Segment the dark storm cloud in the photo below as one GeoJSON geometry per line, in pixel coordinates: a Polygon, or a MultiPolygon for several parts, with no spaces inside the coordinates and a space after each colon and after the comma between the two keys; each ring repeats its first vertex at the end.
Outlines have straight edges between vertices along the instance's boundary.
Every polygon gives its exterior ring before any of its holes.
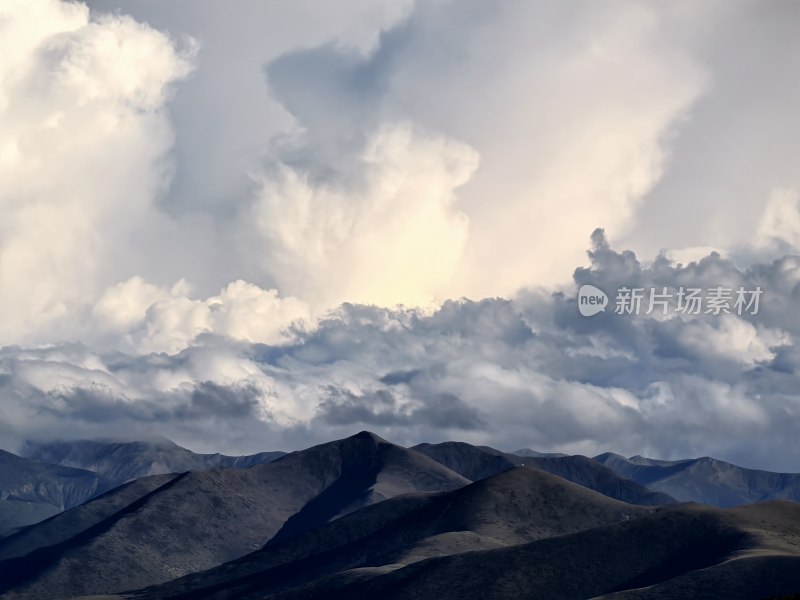
{"type": "Polygon", "coordinates": [[[419,374],[423,372],[417,368],[412,370],[402,371],[396,371],[388,373],[380,378],[379,382],[389,385],[407,384],[419,374]]]}
{"type": "Polygon", "coordinates": [[[208,418],[221,418],[233,421],[257,417],[259,390],[245,385],[224,386],[211,382],[199,382],[188,389],[169,394],[162,394],[156,397],[133,400],[121,394],[116,394],[101,386],[84,385],[69,389],[50,391],[37,408],[40,415],[95,425],[112,424],[128,421],[148,424],[178,422],[188,424],[208,418]]]}
{"type": "Polygon", "coordinates": [[[358,395],[345,390],[341,390],[331,386],[328,397],[320,403],[317,415],[329,424],[351,426],[357,423],[375,426],[396,426],[415,427],[422,426],[434,429],[457,429],[466,431],[480,429],[486,425],[478,410],[468,405],[457,396],[449,393],[435,394],[422,401],[400,403],[390,390],[380,389],[373,392],[358,395]]]}
{"type": "Polygon", "coordinates": [[[201,416],[205,414],[218,415],[223,415],[227,418],[240,418],[257,417],[259,401],[260,390],[252,386],[227,386],[212,382],[203,382],[196,385],[191,392],[189,404],[181,409],[176,416],[189,418],[201,416]]]}
{"type": "Polygon", "coordinates": [[[363,423],[373,425],[388,426],[402,424],[407,422],[407,416],[398,414],[397,402],[391,392],[384,390],[378,390],[372,393],[358,395],[331,387],[329,391],[329,397],[322,401],[319,406],[318,415],[327,422],[334,425],[349,425],[355,423],[363,423]]]}

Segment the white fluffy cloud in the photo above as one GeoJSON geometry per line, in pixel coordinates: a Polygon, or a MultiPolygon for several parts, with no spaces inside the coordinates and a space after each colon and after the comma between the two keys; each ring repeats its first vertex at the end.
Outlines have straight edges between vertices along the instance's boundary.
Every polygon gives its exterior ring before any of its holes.
{"type": "Polygon", "coordinates": [[[54,0],[29,0],[4,3],[0,10],[3,46],[0,64],[0,269],[0,312],[7,316],[0,326],[0,343],[43,341],[70,322],[90,298],[127,266],[126,254],[137,252],[137,234],[155,218],[151,207],[167,183],[164,158],[173,138],[164,110],[170,84],[190,73],[188,57],[177,50],[166,36],[127,17],[109,17],[93,22],[86,6],[54,0]]]}
{"type": "Polygon", "coordinates": [[[714,356],[731,360],[746,366],[754,367],[760,363],[767,362],[775,358],[774,348],[792,345],[792,338],[782,330],[760,327],[732,315],[722,315],[714,322],[689,322],[682,328],[679,341],[687,350],[696,352],[700,357],[714,356]]]}
{"type": "Polygon", "coordinates": [[[294,324],[310,323],[311,317],[307,304],[294,298],[280,298],[276,290],[265,290],[245,281],[238,280],[228,285],[217,295],[204,299],[191,299],[191,287],[183,280],[168,288],[160,288],[135,277],[105,291],[92,311],[93,327],[87,335],[109,335],[128,352],[156,352],[177,353],[191,345],[199,335],[214,334],[252,343],[276,343],[288,338],[287,329],[294,324]]]}
{"type": "MultiPolygon", "coordinates": [[[[298,316],[318,316],[342,302],[425,305],[451,297],[509,295],[524,285],[561,283],[580,258],[586,233],[602,224],[618,239],[636,229],[638,211],[648,212],[647,199],[673,177],[674,151],[685,130],[693,133],[695,108],[730,77],[708,53],[721,39],[711,25],[727,20],[741,28],[751,15],[749,5],[688,7],[617,2],[602,8],[590,2],[487,5],[475,0],[391,2],[381,8],[356,0],[302,28],[297,14],[280,3],[248,3],[224,16],[248,22],[234,41],[215,3],[119,6],[151,24],[107,12],[113,5],[36,0],[5,4],[1,132],[0,310],[15,316],[0,325],[0,343],[36,343],[109,337],[97,327],[106,324],[143,350],[178,350],[200,333],[237,331],[237,339],[270,340],[298,316]],[[243,323],[245,306],[253,307],[254,334],[241,324],[220,325],[203,304],[232,282],[245,281],[262,301],[247,301],[234,318],[243,323]],[[160,290],[145,308],[149,321],[135,335],[114,321],[132,318],[128,312],[95,320],[98,309],[123,288],[137,306],[160,290]],[[181,43],[157,28],[197,36],[208,52],[186,37],[181,43]],[[252,24],[261,22],[281,35],[259,34],[252,24]]],[[[760,236],[795,243],[785,220],[790,204],[775,199],[765,217],[760,236]]]]}
{"type": "Polygon", "coordinates": [[[167,239],[180,224],[160,210],[159,203],[168,190],[173,134],[166,109],[175,82],[189,75],[196,47],[188,40],[181,49],[166,35],[123,15],[92,18],[86,5],[50,0],[5,3],[0,10],[3,43],[0,77],[0,310],[6,316],[0,324],[0,344],[108,339],[112,335],[120,335],[127,350],[179,352],[198,335],[211,332],[253,342],[274,342],[292,321],[309,316],[305,305],[296,299],[281,300],[276,293],[239,280],[226,285],[219,295],[202,300],[191,298],[189,283],[181,282],[170,289],[146,282],[136,271],[152,272],[150,265],[167,259],[174,248],[167,239]]]}
{"type": "Polygon", "coordinates": [[[782,189],[772,193],[767,203],[758,228],[756,234],[755,242],[764,245],[777,245],[786,244],[796,249],[800,249],[800,192],[796,189],[782,189]]]}
{"type": "Polygon", "coordinates": [[[343,172],[337,172],[323,182],[313,181],[316,174],[282,165],[275,175],[262,180],[260,196],[253,209],[256,224],[265,241],[264,262],[284,292],[308,299],[318,308],[327,308],[343,302],[364,302],[390,306],[396,304],[425,305],[445,296],[467,240],[468,218],[454,207],[454,190],[466,182],[477,167],[477,154],[465,145],[416,131],[407,124],[382,128],[368,139],[356,160],[343,172]]]}
{"type": "MultiPolygon", "coordinates": [[[[385,33],[372,53],[365,55],[332,45],[288,53],[267,66],[268,79],[272,93],[295,118],[303,141],[300,147],[278,147],[278,157],[312,171],[306,194],[322,215],[333,205],[366,204],[363,198],[346,202],[328,197],[329,174],[363,170],[362,154],[352,149],[371,141],[382,126],[402,118],[469,146],[480,156],[480,167],[463,180],[454,200],[446,186],[438,205],[447,202],[471,221],[466,244],[452,243],[445,230],[438,248],[431,248],[426,262],[413,262],[408,247],[417,236],[424,251],[434,230],[420,223],[406,223],[406,236],[378,236],[370,242],[359,235],[361,255],[387,257],[392,273],[396,256],[408,257],[407,270],[423,269],[449,246],[448,277],[439,280],[437,298],[510,294],[525,284],[564,282],[564,275],[582,256],[582,239],[600,223],[620,235],[629,228],[640,202],[664,173],[675,132],[706,88],[708,75],[691,53],[691,44],[671,44],[673,37],[691,38],[691,15],[654,6],[622,3],[602,7],[593,3],[517,2],[489,6],[474,0],[448,2],[418,2],[407,20],[385,33]]],[[[349,280],[347,290],[354,298],[374,300],[372,271],[350,272],[350,263],[342,263],[338,275],[349,280]]],[[[419,196],[419,189],[439,190],[429,167],[408,170],[406,187],[419,196]]],[[[283,204],[268,211],[271,228],[293,227],[297,216],[283,204]]],[[[391,283],[398,300],[419,296],[417,279],[399,276],[391,283]]],[[[367,202],[377,214],[386,200],[386,193],[368,189],[367,202]]],[[[321,232],[308,229],[305,244],[326,246],[321,232]]],[[[410,162],[395,152],[395,170],[400,171],[410,162]]],[[[298,257],[293,271],[302,271],[306,257],[298,257]]],[[[323,290],[330,281],[324,278],[317,288],[323,290]]]]}

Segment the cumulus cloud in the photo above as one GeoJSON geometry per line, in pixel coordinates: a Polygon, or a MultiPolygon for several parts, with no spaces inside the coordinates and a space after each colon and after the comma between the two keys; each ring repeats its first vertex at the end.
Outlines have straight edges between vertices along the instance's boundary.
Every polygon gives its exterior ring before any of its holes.
{"type": "MultiPolygon", "coordinates": [[[[273,235],[275,229],[297,228],[298,216],[287,204],[302,212],[311,203],[319,213],[340,215],[356,203],[365,212],[403,225],[403,234],[367,236],[355,233],[352,243],[363,256],[387,256],[386,273],[397,273],[396,259],[404,262],[403,270],[392,279],[393,294],[400,302],[433,291],[436,298],[511,294],[525,284],[563,282],[565,273],[580,258],[583,236],[600,223],[624,233],[639,202],[663,174],[673,132],[705,89],[705,70],[682,46],[669,43],[670,36],[692,28],[688,16],[647,6],[619,3],[612,10],[589,3],[514,2],[493,6],[471,0],[455,2],[418,2],[406,20],[383,34],[374,50],[366,55],[332,44],[285,54],[266,68],[271,92],[295,118],[303,144],[277,147],[278,160],[310,173],[292,196],[286,192],[285,178],[265,185],[286,198],[280,205],[261,203],[273,235]],[[408,146],[419,162],[410,162],[402,152],[382,152],[386,165],[363,165],[363,153],[386,126],[405,119],[454,142],[408,146]],[[384,191],[362,186],[353,190],[354,171],[406,173],[404,189],[393,201],[419,213],[423,221],[383,210],[393,186],[383,182],[384,191]],[[428,268],[432,261],[448,274],[433,289],[402,271],[428,268]],[[453,220],[419,210],[425,205],[445,206],[470,224],[468,241],[453,220]],[[436,161],[425,155],[438,152],[446,163],[456,164],[459,172],[443,179],[436,161]],[[331,178],[357,199],[345,202],[330,193],[331,178]],[[481,157],[480,166],[473,174],[472,158],[456,144],[467,144],[481,157]],[[426,261],[410,253],[410,245],[418,246],[426,261]],[[450,189],[462,184],[454,203],[450,189]]],[[[348,280],[346,300],[385,301],[374,290],[374,272],[343,260],[335,275],[348,280]]],[[[322,233],[307,227],[303,241],[307,246],[325,248],[329,242],[322,233]]],[[[302,271],[309,258],[290,251],[292,267],[279,270],[302,271]]],[[[330,279],[312,280],[320,288],[331,287],[330,279]]],[[[284,240],[291,248],[300,242],[284,240]]]]}
{"type": "MultiPolygon", "coordinates": [[[[300,13],[279,4],[247,2],[234,12],[209,1],[133,5],[36,0],[5,5],[3,99],[3,221],[0,225],[0,282],[6,290],[0,308],[16,317],[0,326],[0,343],[41,343],[126,335],[126,348],[140,339],[142,351],[180,349],[201,333],[237,330],[235,338],[269,342],[306,308],[315,317],[344,301],[428,306],[449,297],[511,295],[524,285],[561,283],[580,258],[585,233],[601,223],[618,238],[631,231],[652,192],[672,177],[675,142],[695,123],[695,108],[730,76],[709,54],[721,40],[710,25],[728,21],[741,28],[751,15],[748,6],[671,7],[618,2],[601,9],[591,2],[488,5],[474,0],[373,3],[351,0],[303,28],[300,13]],[[249,286],[258,331],[251,334],[202,304],[229,286],[249,286]],[[130,306],[109,318],[110,299],[123,290],[151,314],[135,336],[117,321],[133,318],[130,306]],[[274,322],[265,325],[262,311],[274,306],[274,322]],[[226,19],[242,22],[243,31],[225,26],[226,19]]],[[[783,201],[765,214],[761,237],[793,241],[792,232],[774,222],[789,209],[783,201]]],[[[792,42],[780,37],[761,41],[772,53],[792,42]]]]}
{"type": "Polygon", "coordinates": [[[6,3],[0,10],[0,25],[3,31],[3,59],[0,63],[0,193],[0,311],[9,316],[0,322],[0,344],[32,344],[71,340],[120,342],[127,350],[178,352],[201,333],[213,332],[252,342],[274,342],[292,321],[309,316],[304,303],[241,280],[227,283],[218,295],[194,300],[188,281],[168,287],[147,282],[136,270],[161,261],[173,248],[167,239],[179,225],[158,207],[169,181],[173,134],[166,108],[176,82],[190,75],[196,48],[190,39],[181,46],[162,33],[122,15],[92,17],[86,5],[49,0],[6,3]]]}
{"type": "Polygon", "coordinates": [[[253,208],[253,216],[264,243],[265,266],[275,277],[281,290],[308,300],[316,307],[324,309],[345,301],[375,303],[386,306],[395,304],[426,305],[446,294],[467,239],[468,219],[454,207],[454,189],[466,182],[477,167],[477,154],[465,145],[416,131],[412,127],[399,125],[381,129],[364,141],[358,157],[341,170],[328,166],[329,172],[322,175],[314,171],[282,165],[276,174],[262,180],[260,197],[253,208]]]}
{"type": "MultiPolygon", "coordinates": [[[[708,2],[695,17],[697,27],[691,37],[692,55],[704,68],[710,79],[704,94],[693,105],[691,112],[675,131],[668,170],[644,199],[636,218],[636,226],[626,235],[614,237],[622,244],[649,255],[663,248],[706,246],[729,249],[754,242],[754,230],[777,193],[799,187],[793,158],[800,150],[800,124],[789,112],[800,100],[800,84],[785,75],[800,68],[800,39],[797,26],[800,6],[790,2],[771,5],[767,11],[758,1],[739,0],[732,2],[708,2]]],[[[773,248],[772,258],[786,254],[785,248],[773,248]]]]}
{"type": "Polygon", "coordinates": [[[660,257],[645,266],[633,252],[613,250],[600,230],[593,237],[589,267],[576,269],[573,284],[556,293],[539,288],[523,291],[513,299],[447,301],[435,311],[345,304],[312,327],[292,327],[292,337],[277,344],[252,343],[206,332],[179,353],[146,355],[92,350],[83,346],[58,346],[36,350],[7,348],[0,353],[3,437],[83,435],[112,431],[161,433],[195,447],[244,451],[269,448],[295,448],[369,427],[400,443],[459,439],[506,448],[528,446],[549,450],[593,454],[608,450],[673,458],[696,455],[713,455],[755,466],[789,470],[800,454],[791,425],[800,410],[795,392],[800,356],[796,350],[798,289],[800,256],[742,268],[715,253],[685,266],[660,257]],[[758,314],[622,315],[610,310],[587,319],[577,312],[575,293],[588,280],[612,294],[620,285],[677,289],[681,286],[741,285],[764,290],[758,314]]]}
{"type": "Polygon", "coordinates": [[[230,283],[217,295],[204,299],[192,299],[192,289],[184,279],[169,288],[151,285],[137,276],[104,291],[92,311],[92,329],[98,342],[105,340],[112,341],[131,352],[160,352],[175,353],[187,348],[199,335],[215,334],[246,342],[276,343],[291,336],[290,326],[310,323],[311,317],[307,304],[293,297],[281,298],[275,289],[265,290],[242,280],[230,283]]]}
{"type": "Polygon", "coordinates": [[[319,3],[241,2],[236,11],[211,0],[140,3],[7,0],[0,9],[0,437],[11,448],[26,438],[164,434],[199,450],[249,451],[299,447],[369,427],[403,444],[456,438],[499,446],[592,453],[609,450],[669,457],[710,454],[758,466],[792,469],[800,455],[796,440],[799,288],[797,177],[796,6],[749,3],[669,4],[452,0],[319,3]],[[758,315],[617,315],[611,310],[586,320],[576,310],[574,291],[586,282],[604,288],[761,287],[764,291],[758,315]],[[629,251],[617,251],[599,229],[583,268],[584,236],[600,224],[629,251]]]}
{"type": "Polygon", "coordinates": [[[771,245],[782,248],[789,247],[796,249],[800,247],[800,192],[796,189],[782,189],[772,193],[762,215],[760,223],[756,232],[756,243],[767,246],[771,245]]]}
{"type": "Polygon", "coordinates": [[[328,424],[349,427],[356,423],[379,427],[412,426],[422,423],[434,428],[463,430],[467,431],[482,428],[486,424],[477,409],[466,404],[457,395],[446,393],[430,396],[424,400],[409,398],[399,401],[392,390],[382,389],[361,395],[331,387],[328,396],[320,402],[317,418],[328,424]]]}
{"type": "Polygon", "coordinates": [[[142,225],[154,219],[150,206],[165,185],[167,165],[163,160],[173,137],[163,109],[173,82],[189,74],[191,48],[179,51],[165,35],[121,15],[92,21],[85,5],[49,0],[4,3],[0,11],[3,45],[0,72],[0,205],[3,215],[0,231],[0,311],[7,316],[0,325],[0,344],[48,340],[54,329],[65,328],[92,295],[113,280],[116,271],[126,268],[125,254],[135,252],[142,225]]]}

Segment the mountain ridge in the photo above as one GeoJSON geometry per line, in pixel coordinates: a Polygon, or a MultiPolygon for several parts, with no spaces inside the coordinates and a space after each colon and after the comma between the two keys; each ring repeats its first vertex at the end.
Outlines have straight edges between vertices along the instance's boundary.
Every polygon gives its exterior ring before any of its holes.
{"type": "MultiPolygon", "coordinates": [[[[283,531],[285,536],[297,534],[366,505],[403,493],[452,489],[468,484],[466,479],[420,453],[397,446],[364,431],[357,435],[285,455],[278,460],[246,469],[214,469],[184,473],[140,498],[130,498],[130,504],[115,505],[115,511],[98,510],[96,518],[77,519],[82,525],[70,529],[72,536],[60,540],[58,559],[39,564],[37,572],[25,572],[12,568],[15,563],[0,563],[0,593],[12,590],[21,597],[37,598],[57,590],[71,595],[108,593],[158,583],[233,560],[261,546],[283,531]],[[336,489],[335,514],[314,509],[315,499],[344,480],[346,484],[336,489]],[[97,572],[87,573],[84,565],[93,564],[97,572]],[[125,519],[114,518],[123,511],[125,519]]],[[[76,520],[75,508],[25,531],[28,538],[46,529],[58,531],[76,520]]],[[[114,503],[118,494],[129,493],[130,486],[109,493],[80,507],[85,512],[101,504],[114,503]]],[[[145,476],[132,484],[145,485],[151,479],[145,476]]],[[[0,555],[6,546],[0,539],[0,555]]]]}
{"type": "Polygon", "coordinates": [[[743,516],[725,509],[696,505],[663,506],[639,518],[518,545],[439,556],[398,567],[368,568],[342,572],[276,593],[241,595],[233,597],[278,600],[311,600],[336,597],[356,597],[366,600],[420,600],[433,597],[444,600],[491,598],[495,600],[514,600],[523,596],[561,600],[588,598],[671,600],[679,598],[703,598],[707,600],[749,600],[787,594],[800,589],[800,535],[794,529],[782,549],[775,549],[768,540],[770,536],[785,535],[786,526],[800,519],[800,506],[795,503],[770,503],[766,508],[755,504],[750,515],[743,516]]]}
{"type": "Polygon", "coordinates": [[[0,533],[9,533],[15,529],[35,523],[59,513],[64,510],[81,504],[95,495],[113,487],[112,483],[96,473],[86,470],[49,464],[22,457],[0,449],[0,533]]]}
{"type": "Polygon", "coordinates": [[[199,470],[218,467],[229,468],[248,468],[255,465],[270,462],[286,454],[285,452],[262,452],[252,455],[230,456],[217,453],[209,454],[200,454],[187,449],[166,438],[134,441],[88,440],[37,442],[27,441],[22,450],[25,457],[42,462],[83,469],[98,473],[114,484],[119,485],[144,476],[199,470]]]}
{"type": "Polygon", "coordinates": [[[516,467],[453,491],[427,495],[398,496],[383,503],[364,508],[314,531],[288,540],[272,541],[254,553],[215,569],[136,593],[137,598],[207,597],[224,598],[282,590],[308,577],[324,577],[332,574],[332,569],[345,570],[390,564],[410,564],[441,553],[468,551],[512,545],[578,531],[597,524],[619,522],[649,513],[653,508],[625,504],[543,471],[526,467],[516,467]]]}
{"type": "Polygon", "coordinates": [[[478,447],[462,442],[446,442],[438,444],[420,444],[412,448],[424,453],[473,481],[487,477],[519,465],[529,465],[543,470],[613,498],[627,502],[646,505],[662,505],[677,501],[667,494],[652,491],[637,482],[621,477],[605,466],[587,457],[579,456],[558,456],[554,455],[521,457],[484,446],[478,447]]]}
{"type": "Polygon", "coordinates": [[[787,500],[800,501],[800,473],[778,473],[746,468],[710,457],[666,461],[636,456],[628,458],[612,453],[604,453],[594,458],[621,476],[646,486],[652,490],[668,494],[680,501],[693,501],[724,507],[732,507],[750,503],[772,500],[787,500]]]}

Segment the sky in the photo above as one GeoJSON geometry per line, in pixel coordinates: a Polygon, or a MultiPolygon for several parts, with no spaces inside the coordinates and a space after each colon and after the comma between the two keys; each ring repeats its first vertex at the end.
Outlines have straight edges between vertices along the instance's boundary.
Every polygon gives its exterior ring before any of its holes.
{"type": "Polygon", "coordinates": [[[310,0],[89,0],[3,0],[0,10],[0,445],[14,451],[27,439],[166,436],[194,450],[236,453],[300,448],[368,428],[401,445],[455,439],[511,450],[521,447],[592,455],[607,451],[664,458],[711,455],[747,466],[799,472],[800,294],[800,118],[800,4],[789,0],[678,2],[613,1],[349,0],[321,3],[310,0]],[[616,314],[614,292],[624,287],[762,289],[757,314],[680,314],[616,314]],[[590,318],[579,315],[576,293],[582,284],[593,284],[610,295],[608,309],[590,318]]]}

